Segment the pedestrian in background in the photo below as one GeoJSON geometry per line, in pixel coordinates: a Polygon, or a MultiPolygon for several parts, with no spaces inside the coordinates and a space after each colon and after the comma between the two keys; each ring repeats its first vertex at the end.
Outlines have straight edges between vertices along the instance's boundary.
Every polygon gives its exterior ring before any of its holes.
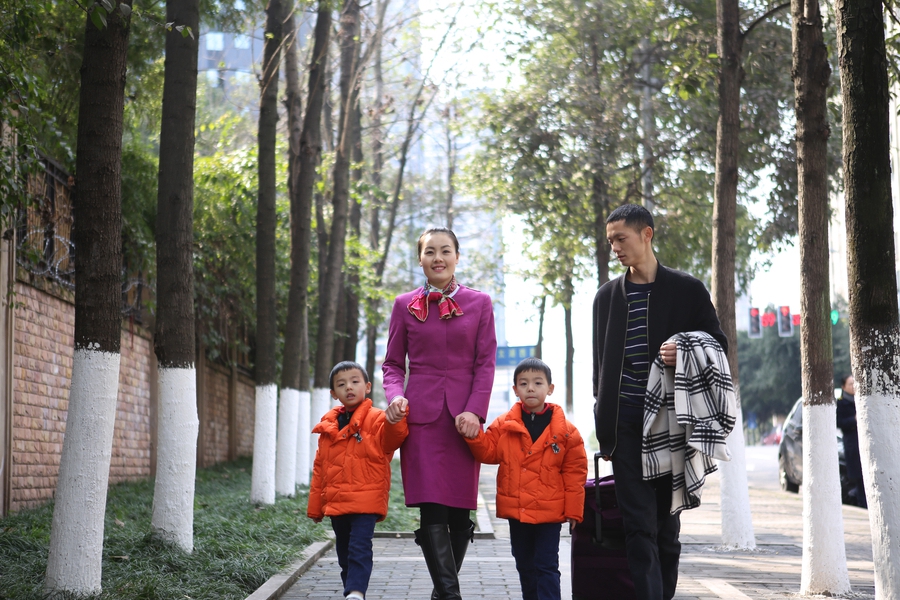
{"type": "Polygon", "coordinates": [[[513,390],[519,401],[506,413],[498,417],[485,432],[479,431],[476,437],[466,440],[476,459],[485,464],[498,464],[496,507],[498,518],[508,518],[512,550],[520,580],[523,600],[561,600],[559,561],[559,542],[562,523],[568,523],[570,528],[583,519],[587,465],[583,439],[573,424],[567,420],[561,406],[545,402],[554,389],[550,367],[540,359],[528,358],[519,363],[514,372],[513,390]]]}
{"type": "Polygon", "coordinates": [[[645,481],[642,468],[642,446],[644,406],[650,364],[659,352],[666,366],[675,366],[677,351],[675,343],[666,343],[674,334],[701,331],[710,334],[727,353],[728,341],[721,328],[708,291],[699,279],[659,264],[653,250],[654,224],[652,214],[641,206],[627,203],[614,210],[607,219],[607,239],[620,264],[626,268],[626,273],[603,285],[597,292],[593,305],[594,339],[593,375],[596,436],[604,459],[613,461],[618,505],[622,513],[626,534],[626,553],[637,596],[642,600],[669,600],[675,595],[680,555],[680,516],[671,514],[673,481],[671,473],[645,481]]]}
{"type": "Polygon", "coordinates": [[[856,505],[867,509],[867,504],[864,487],[858,436],[855,400],[855,379],[851,374],[841,378],[841,396],[836,403],[836,411],[837,427],[842,430],[846,473],[851,488],[849,494],[856,505]]]}
{"type": "Polygon", "coordinates": [[[387,513],[391,480],[390,463],[394,452],[407,436],[407,423],[401,418],[395,425],[387,422],[383,411],[372,406],[372,400],[367,397],[371,390],[371,383],[364,368],[355,362],[345,361],[337,364],[330,373],[331,396],[342,404],[326,413],[312,431],[319,434],[308,503],[307,515],[318,523],[327,515],[331,518],[345,599],[364,600],[373,566],[373,539],[375,523],[384,520],[387,513]]]}
{"type": "Polygon", "coordinates": [[[493,384],[497,346],[492,303],[489,295],[458,284],[455,277],[459,256],[459,243],[455,234],[448,228],[430,228],[420,236],[417,246],[419,262],[426,280],[421,287],[397,297],[392,308],[387,346],[383,367],[385,393],[390,402],[386,411],[388,420],[393,423],[408,414],[409,435],[401,449],[401,465],[406,505],[420,508],[420,528],[415,533],[435,588],[431,598],[439,600],[461,599],[458,577],[468,546],[475,536],[470,511],[476,509],[479,465],[470,452],[463,436],[475,437],[486,417],[493,384]]]}

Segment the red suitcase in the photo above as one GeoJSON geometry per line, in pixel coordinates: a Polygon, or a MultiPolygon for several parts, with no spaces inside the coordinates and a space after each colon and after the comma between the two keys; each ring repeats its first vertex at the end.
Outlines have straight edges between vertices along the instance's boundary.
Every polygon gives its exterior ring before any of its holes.
{"type": "Polygon", "coordinates": [[[600,452],[594,455],[595,477],[586,481],[584,520],[573,529],[571,541],[572,600],[637,600],[625,552],[625,535],[622,517],[618,508],[613,475],[599,478],[599,468],[600,452]]]}

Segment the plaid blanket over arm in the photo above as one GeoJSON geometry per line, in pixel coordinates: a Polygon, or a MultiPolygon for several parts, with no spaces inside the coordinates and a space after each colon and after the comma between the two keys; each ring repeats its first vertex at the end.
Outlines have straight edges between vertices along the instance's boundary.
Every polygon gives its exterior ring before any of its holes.
{"type": "Polygon", "coordinates": [[[658,353],[649,370],[644,412],[642,448],[643,478],[647,480],[671,473],[673,477],[672,514],[699,506],[702,487],[706,476],[716,470],[715,460],[731,460],[725,439],[735,426],[737,405],[726,355],[714,338],[704,331],[677,334],[668,341],[677,343],[676,368],[666,367],[658,353]]]}

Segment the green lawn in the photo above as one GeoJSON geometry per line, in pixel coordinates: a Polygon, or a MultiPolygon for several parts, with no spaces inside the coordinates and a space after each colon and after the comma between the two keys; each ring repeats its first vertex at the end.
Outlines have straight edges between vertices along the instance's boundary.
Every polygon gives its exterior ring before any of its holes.
{"type": "MultiPolygon", "coordinates": [[[[242,600],[274,574],[298,558],[303,548],[315,540],[325,539],[330,528],[328,519],[317,525],[306,517],[307,494],[304,487],[295,498],[279,498],[273,506],[257,507],[250,503],[251,460],[244,459],[198,471],[195,500],[194,553],[187,555],[149,536],[153,487],[153,481],[120,484],[110,488],[107,503],[101,600],[144,600],[181,598],[219,600],[242,600]]],[[[22,511],[0,521],[0,600],[41,600],[49,544],[52,504],[35,509],[22,511]]],[[[377,526],[379,530],[410,531],[418,527],[418,511],[404,507],[398,461],[394,461],[391,506],[387,520],[377,526]]]]}

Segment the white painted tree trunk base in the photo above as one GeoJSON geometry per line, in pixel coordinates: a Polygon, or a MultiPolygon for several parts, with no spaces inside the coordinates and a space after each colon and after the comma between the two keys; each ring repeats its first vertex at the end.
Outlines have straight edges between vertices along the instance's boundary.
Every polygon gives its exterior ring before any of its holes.
{"type": "Polygon", "coordinates": [[[119,379],[120,354],[77,348],[74,353],[72,375],[65,434],[56,490],[45,584],[45,590],[51,593],[66,592],[79,596],[93,595],[101,592],[101,571],[105,513],[119,379]]]}
{"type": "Polygon", "coordinates": [[[256,385],[253,462],[251,477],[251,502],[257,504],[270,505],[275,503],[275,484],[277,417],[277,385],[273,383],[265,385],[256,385]]]}
{"type": "MultiPolygon", "coordinates": [[[[312,392],[311,403],[311,423],[312,427],[319,423],[321,419],[330,409],[332,399],[330,393],[330,389],[322,388],[314,388],[312,392]]],[[[310,434],[310,468],[314,461],[318,445],[318,440],[319,434],[310,434]]]]}
{"type": "Polygon", "coordinates": [[[159,388],[158,439],[157,462],[151,529],[156,535],[189,553],[193,551],[193,515],[199,423],[197,408],[196,369],[192,368],[160,368],[158,376],[159,388]]]}
{"type": "Polygon", "coordinates": [[[736,424],[732,432],[725,440],[732,461],[718,461],[721,485],[720,491],[721,499],[722,542],[725,547],[746,550],[751,550],[756,548],[749,498],[749,489],[746,468],[746,455],[743,434],[743,423],[741,410],[738,408],[736,424]]]}
{"type": "MultiPolygon", "coordinates": [[[[890,385],[893,376],[872,373],[875,383],[872,388],[880,390],[890,390],[891,394],[871,394],[867,396],[856,395],[858,432],[860,437],[860,451],[872,538],[875,573],[875,597],[885,599],[900,598],[900,434],[900,391],[890,385]]],[[[900,357],[893,357],[895,361],[894,372],[898,372],[900,357]]]]}
{"type": "Polygon", "coordinates": [[[800,593],[806,595],[820,594],[833,595],[842,595],[851,591],[845,549],[836,434],[836,405],[832,402],[824,405],[803,405],[803,548],[800,593]]]}
{"type": "Polygon", "coordinates": [[[276,493],[286,496],[293,497],[296,491],[296,475],[297,441],[299,390],[293,389],[283,389],[280,393],[278,411],[276,473],[276,493]]]}
{"type": "Polygon", "coordinates": [[[298,401],[298,412],[296,472],[296,484],[308,486],[310,482],[311,463],[310,456],[310,438],[312,426],[311,421],[311,395],[309,391],[300,391],[298,401]]]}

